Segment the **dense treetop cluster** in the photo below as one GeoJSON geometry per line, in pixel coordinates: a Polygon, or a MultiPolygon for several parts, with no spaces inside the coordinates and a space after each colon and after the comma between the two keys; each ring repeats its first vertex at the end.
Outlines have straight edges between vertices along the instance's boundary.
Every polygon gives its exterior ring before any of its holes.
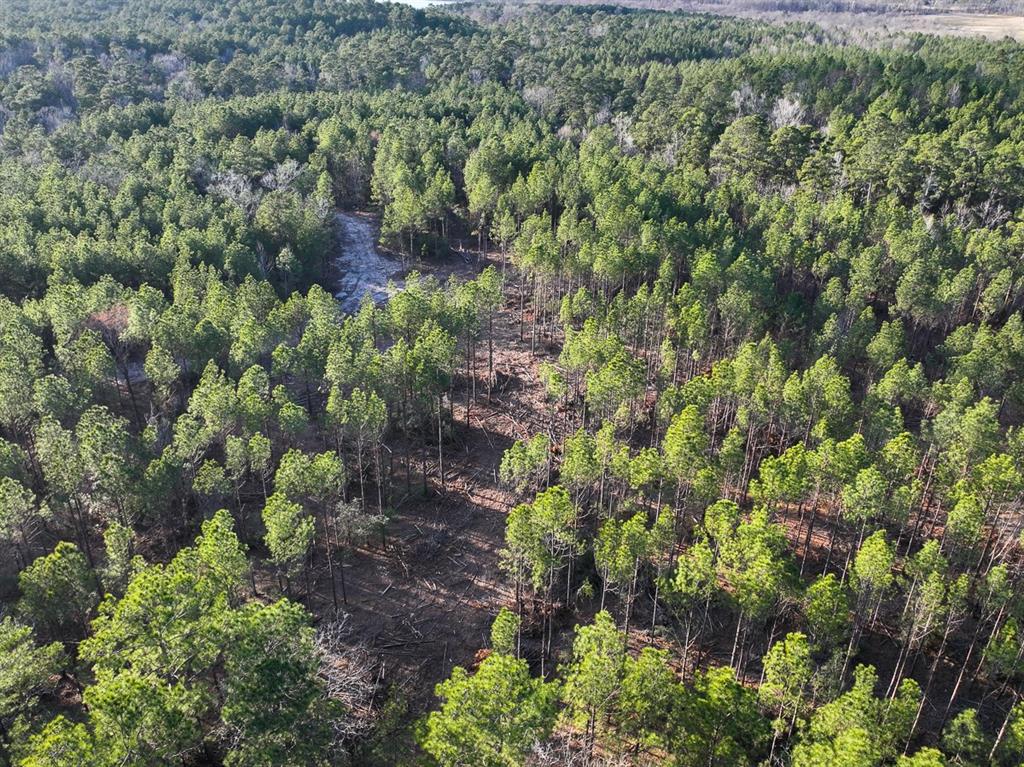
{"type": "Polygon", "coordinates": [[[427,10],[370,2],[239,0],[7,0],[0,12],[0,764],[40,767],[137,765],[626,764],[915,767],[1024,764],[1024,432],[1024,48],[1016,44],[917,36],[882,38],[864,48],[810,25],[771,26],[711,16],[488,5],[427,10]],[[347,551],[380,540],[410,494],[445,494],[445,446],[493,392],[499,321],[529,344],[547,402],[534,434],[507,449],[496,473],[512,497],[500,565],[514,598],[495,618],[489,655],[438,685],[436,709],[392,731],[362,713],[378,690],[341,635],[347,551]],[[344,315],[333,296],[336,208],[373,208],[383,244],[414,267],[469,244],[494,262],[471,279],[442,281],[412,273],[387,302],[344,315]],[[313,581],[327,583],[331,609],[315,610],[313,581]]]}

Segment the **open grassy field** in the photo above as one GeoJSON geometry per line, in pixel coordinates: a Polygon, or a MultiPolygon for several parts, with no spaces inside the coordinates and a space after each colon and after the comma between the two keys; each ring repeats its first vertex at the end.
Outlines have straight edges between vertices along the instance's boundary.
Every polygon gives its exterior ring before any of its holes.
{"type": "Polygon", "coordinates": [[[1024,40],[1024,15],[947,12],[909,15],[902,19],[898,17],[894,20],[895,24],[905,23],[907,31],[919,31],[940,34],[971,35],[979,35],[992,39],[1000,39],[1008,37],[1018,40],[1024,40]]]}
{"type": "MultiPolygon", "coordinates": [[[[893,3],[859,0],[855,2],[816,2],[777,0],[723,0],[719,2],[699,0],[615,0],[615,5],[652,10],[701,12],[763,20],[775,23],[806,22],[849,33],[854,39],[879,33],[920,33],[963,36],[981,36],[991,40],[1008,38],[1024,42],[1024,3],[977,4],[967,5],[939,3],[893,3]]],[[[607,5],[606,0],[528,0],[532,2],[552,2],[562,5],[607,5]]]]}

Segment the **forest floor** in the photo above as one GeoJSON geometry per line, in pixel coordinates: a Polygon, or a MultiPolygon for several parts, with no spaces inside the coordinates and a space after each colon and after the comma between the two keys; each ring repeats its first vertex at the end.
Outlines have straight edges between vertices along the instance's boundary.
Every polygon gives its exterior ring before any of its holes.
{"type": "MultiPolygon", "coordinates": [[[[448,676],[455,665],[471,666],[478,651],[488,645],[490,624],[501,607],[514,603],[514,596],[500,565],[507,511],[519,500],[498,482],[498,468],[505,450],[515,441],[546,429],[545,405],[535,366],[542,360],[531,353],[529,340],[519,340],[519,317],[511,300],[494,322],[494,384],[489,403],[486,394],[487,344],[477,349],[477,397],[470,403],[468,425],[466,415],[466,383],[460,379],[452,397],[453,424],[443,446],[444,488],[439,477],[436,441],[426,454],[426,489],[424,493],[423,462],[417,446],[410,457],[411,475],[407,481],[405,457],[400,446],[394,446],[394,493],[397,503],[382,546],[380,539],[348,553],[343,570],[347,600],[338,610],[346,616],[348,633],[370,660],[378,663],[382,680],[400,685],[414,708],[424,708],[431,702],[434,685],[448,676]]],[[[410,261],[400,274],[416,271],[444,282],[451,274],[470,279],[490,264],[498,265],[498,254],[482,258],[460,248],[443,258],[410,261]]],[[[334,602],[329,574],[320,566],[309,605],[322,618],[332,614],[334,602]]]]}

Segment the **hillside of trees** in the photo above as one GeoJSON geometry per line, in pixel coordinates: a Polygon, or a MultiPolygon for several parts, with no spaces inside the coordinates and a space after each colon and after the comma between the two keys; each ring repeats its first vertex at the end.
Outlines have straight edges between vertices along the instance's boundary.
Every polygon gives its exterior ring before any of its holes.
{"type": "Polygon", "coordinates": [[[680,13],[474,4],[424,10],[363,0],[8,0],[0,5],[0,765],[7,767],[483,767],[615,765],[698,767],[1022,767],[1024,756],[1024,64],[1020,44],[903,34],[863,48],[837,31],[680,13]],[[345,241],[336,217],[359,214],[399,270],[383,302],[368,294],[352,315],[334,298],[345,241]]]}

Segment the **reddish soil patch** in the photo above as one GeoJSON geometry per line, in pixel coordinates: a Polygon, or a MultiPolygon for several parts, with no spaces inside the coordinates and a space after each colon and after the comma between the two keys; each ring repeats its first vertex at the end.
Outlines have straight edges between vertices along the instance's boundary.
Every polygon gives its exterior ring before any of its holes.
{"type": "MultiPolygon", "coordinates": [[[[349,614],[350,636],[381,664],[381,679],[401,685],[416,709],[432,704],[433,685],[447,677],[455,665],[472,666],[477,652],[488,643],[490,623],[501,607],[514,604],[514,595],[500,565],[506,513],[520,499],[498,484],[497,471],[504,451],[516,440],[546,429],[547,419],[535,367],[541,360],[531,354],[528,340],[520,342],[518,318],[511,309],[500,314],[495,323],[495,384],[489,404],[486,395],[487,346],[478,349],[477,369],[482,371],[466,425],[465,381],[454,391],[454,426],[445,444],[443,493],[437,471],[436,443],[427,453],[428,493],[422,494],[422,465],[413,451],[411,491],[388,526],[386,544],[373,544],[348,555],[343,568],[349,602],[339,607],[349,614]]],[[[327,616],[334,610],[327,567],[317,569],[313,594],[306,602],[318,615],[327,616]]],[[[404,461],[395,460],[395,497],[405,493],[404,461]]]]}

